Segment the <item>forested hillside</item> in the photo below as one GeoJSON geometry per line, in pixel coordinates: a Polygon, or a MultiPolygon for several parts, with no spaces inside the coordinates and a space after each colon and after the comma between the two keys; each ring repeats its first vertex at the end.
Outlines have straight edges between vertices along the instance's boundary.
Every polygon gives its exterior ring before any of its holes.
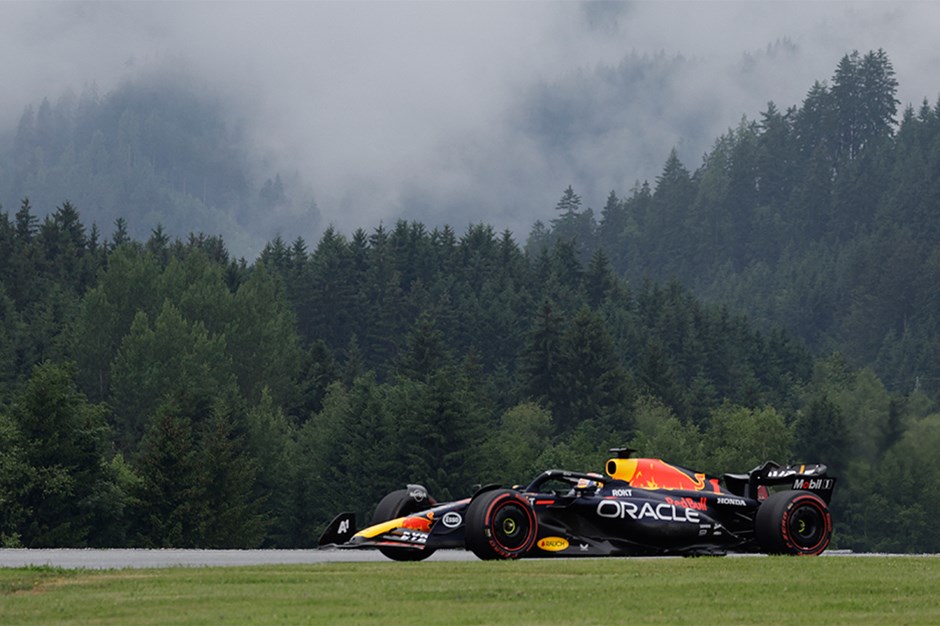
{"type": "Polygon", "coordinates": [[[0,528],[5,546],[310,546],[328,516],[343,507],[365,514],[383,493],[408,481],[421,481],[442,499],[465,493],[477,482],[518,481],[546,465],[599,470],[607,447],[625,443],[707,471],[746,470],[765,458],[825,460],[843,477],[842,497],[835,501],[841,546],[937,550],[928,487],[940,479],[934,456],[937,420],[925,396],[892,397],[870,370],[853,371],[835,356],[814,363],[807,352],[782,333],[762,334],[724,307],[703,304],[677,283],[629,285],[616,277],[602,251],[583,264],[572,245],[561,241],[537,255],[527,256],[509,235],[478,224],[461,235],[401,221],[391,230],[356,231],[350,239],[329,229],[311,251],[303,241],[272,241],[254,264],[231,260],[221,239],[195,236],[175,242],[158,229],[144,243],[128,238],[121,222],[108,240],[87,229],[67,202],[39,224],[26,200],[15,214],[0,217],[0,391],[0,502],[0,528]],[[868,472],[886,467],[884,491],[869,492],[868,472]]]}
{"type": "Polygon", "coordinates": [[[936,294],[940,270],[940,104],[905,108],[898,122],[897,80],[885,51],[845,55],[829,81],[813,84],[801,106],[782,109],[770,102],[758,121],[746,120],[717,140],[696,170],[690,171],[673,152],[653,185],[643,182],[625,194],[613,192],[599,213],[583,207],[575,190],[569,189],[558,204],[558,212],[548,225],[538,224],[526,246],[535,250],[557,239],[576,241],[582,260],[602,248],[615,271],[635,284],[644,279],[659,281],[675,279],[706,300],[727,303],[762,328],[783,328],[803,340],[815,355],[839,350],[855,367],[871,366],[892,390],[903,393],[922,388],[935,398],[940,394],[940,317],[936,294]]]}
{"type": "Polygon", "coordinates": [[[199,231],[225,237],[229,247],[238,254],[255,257],[263,244],[277,232],[320,233],[319,216],[310,196],[293,176],[259,175],[260,165],[248,161],[251,149],[237,124],[228,118],[223,103],[196,90],[184,80],[153,75],[126,82],[102,97],[93,86],[87,86],[79,96],[68,90],[53,103],[47,98],[25,109],[16,128],[9,154],[0,150],[0,202],[18,202],[26,196],[45,213],[65,200],[82,207],[87,221],[107,229],[118,219],[125,219],[130,235],[143,239],[158,224],[176,237],[199,231]]]}
{"type": "MultiPolygon", "coordinates": [[[[136,235],[119,209],[105,233],[79,214],[78,194],[0,209],[0,540],[4,546],[310,547],[328,519],[340,509],[367,514],[383,494],[408,482],[423,482],[439,500],[466,494],[478,482],[517,483],[550,466],[599,471],[610,446],[627,445],[708,472],[747,471],[763,460],[825,462],[840,479],[833,504],[839,548],[940,552],[936,490],[940,485],[940,419],[935,402],[937,307],[931,288],[940,277],[936,225],[940,108],[908,111],[897,126],[894,73],[883,52],[845,56],[830,84],[816,84],[801,108],[768,111],[719,139],[699,169],[690,173],[674,154],[653,186],[641,184],[622,200],[615,192],[597,218],[568,187],[549,226],[538,224],[525,245],[483,223],[457,231],[403,221],[344,234],[330,228],[316,241],[272,239],[251,262],[233,256],[224,235],[169,236],[158,218],[136,235]]],[[[137,183],[137,177],[109,178],[112,164],[100,171],[102,186],[137,183]]],[[[128,161],[150,167],[152,157],[138,154],[128,161]]]]}

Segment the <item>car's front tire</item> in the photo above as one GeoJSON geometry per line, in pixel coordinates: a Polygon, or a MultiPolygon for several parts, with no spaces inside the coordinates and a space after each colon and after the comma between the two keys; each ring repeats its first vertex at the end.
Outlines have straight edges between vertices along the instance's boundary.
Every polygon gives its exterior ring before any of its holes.
{"type": "MultiPolygon", "coordinates": [[[[426,509],[429,504],[427,500],[419,502],[410,494],[408,489],[401,489],[389,493],[378,503],[372,518],[372,525],[374,525],[402,517],[426,509]]],[[[379,547],[380,552],[388,558],[398,561],[419,561],[428,558],[436,550],[427,548],[422,549],[387,547],[379,547]]]]}
{"type": "Polygon", "coordinates": [[[758,543],[762,550],[771,554],[810,555],[819,555],[829,546],[832,532],[832,520],[826,502],[816,494],[806,491],[785,491],[772,494],[763,502],[757,512],[755,523],[755,531],[758,543]]]}
{"type": "Polygon", "coordinates": [[[536,539],[538,528],[536,515],[530,503],[518,492],[506,489],[500,489],[486,492],[474,498],[468,507],[465,518],[466,530],[466,547],[482,560],[520,558],[530,550],[536,539]]]}

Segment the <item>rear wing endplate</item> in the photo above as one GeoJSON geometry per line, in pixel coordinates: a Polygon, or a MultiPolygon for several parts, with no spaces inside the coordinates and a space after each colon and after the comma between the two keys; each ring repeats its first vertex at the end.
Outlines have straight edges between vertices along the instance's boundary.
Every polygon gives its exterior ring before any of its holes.
{"type": "Polygon", "coordinates": [[[828,476],[828,467],[823,464],[797,464],[782,466],[773,461],[768,461],[755,468],[745,475],[727,474],[722,477],[730,490],[737,492],[741,495],[755,499],[760,499],[761,487],[786,485],[789,489],[811,491],[817,494],[827,502],[830,502],[837,478],[828,476]]]}

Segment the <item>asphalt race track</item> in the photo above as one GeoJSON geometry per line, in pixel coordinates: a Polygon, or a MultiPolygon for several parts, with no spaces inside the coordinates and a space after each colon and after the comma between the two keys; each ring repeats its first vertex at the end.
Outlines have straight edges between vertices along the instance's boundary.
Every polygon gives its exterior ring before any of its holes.
{"type": "MultiPolygon", "coordinates": [[[[211,567],[292,564],[316,564],[346,562],[391,562],[377,551],[365,550],[197,550],[171,549],[151,550],[135,549],[0,549],[0,567],[8,568],[32,566],[48,566],[69,569],[131,569],[181,567],[211,567]]],[[[440,550],[430,557],[428,561],[474,561],[478,560],[471,552],[459,550],[440,550]]],[[[825,553],[822,557],[936,556],[940,555],[897,555],[852,553],[851,551],[834,550],[825,553]]],[[[744,558],[758,557],[762,555],[748,555],[744,558]]]]}
{"type": "MultiPolygon", "coordinates": [[[[147,550],[141,549],[0,549],[0,567],[50,566],[71,569],[92,569],[161,568],[178,566],[202,567],[292,564],[316,564],[342,562],[379,562],[388,560],[376,550],[204,550],[170,549],[147,550]]],[[[478,559],[470,552],[459,550],[441,550],[431,556],[428,560],[471,561],[478,559]]]]}

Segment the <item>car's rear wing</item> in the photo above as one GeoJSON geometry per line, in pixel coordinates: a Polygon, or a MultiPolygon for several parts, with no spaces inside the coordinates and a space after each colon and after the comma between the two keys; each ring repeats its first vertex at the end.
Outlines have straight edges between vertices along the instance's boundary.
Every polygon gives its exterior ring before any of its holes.
{"type": "Polygon", "coordinates": [[[828,476],[828,467],[823,464],[798,464],[782,466],[772,461],[768,461],[745,474],[724,474],[722,478],[727,488],[738,495],[760,500],[762,495],[766,496],[766,487],[787,485],[790,489],[813,491],[829,503],[837,478],[828,476]]]}

